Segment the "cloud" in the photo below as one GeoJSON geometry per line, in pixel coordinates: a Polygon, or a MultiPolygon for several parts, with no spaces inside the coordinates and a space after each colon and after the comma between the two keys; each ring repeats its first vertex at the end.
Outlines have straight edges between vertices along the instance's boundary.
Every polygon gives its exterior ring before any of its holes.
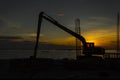
{"type": "Polygon", "coordinates": [[[41,41],[51,44],[64,45],[70,45],[68,46],[73,45],[71,46],[75,45],[75,37],[66,37],[62,38],[58,38],[50,39],[45,40],[47,39],[41,41]]]}
{"type": "Polygon", "coordinates": [[[22,26],[23,25],[17,22],[13,22],[4,18],[0,17],[0,35],[5,36],[18,36],[20,34],[25,32],[26,28],[23,29],[22,26]]]}
{"type": "Polygon", "coordinates": [[[83,33],[82,31],[82,35],[85,37],[86,41],[90,41],[95,42],[95,45],[98,46],[102,46],[106,48],[106,47],[109,48],[113,48],[114,47],[115,49],[115,45],[114,44],[116,43],[110,41],[116,41],[116,29],[113,29],[116,27],[114,26],[110,28],[105,28],[107,29],[103,28],[96,29],[94,28],[90,29],[87,31],[83,33]]]}
{"type": "Polygon", "coordinates": [[[112,19],[105,17],[90,17],[89,20],[90,18],[90,23],[88,24],[92,23],[90,24],[94,26],[98,26],[103,27],[101,26],[105,27],[108,27],[114,24],[114,21],[112,19]]]}
{"type": "Polygon", "coordinates": [[[104,25],[102,26],[106,25],[104,26],[109,25],[113,24],[114,21],[112,19],[105,17],[90,17],[89,19],[91,23],[92,23],[96,25],[104,25]],[[96,23],[97,24],[95,24],[95,23],[96,23]]]}
{"type": "MultiPolygon", "coordinates": [[[[36,38],[37,34],[38,33],[24,33],[20,35],[23,36],[25,38],[36,38]]],[[[41,37],[43,37],[45,35],[41,33],[40,36],[41,37]]]]}
{"type": "Polygon", "coordinates": [[[12,36],[18,34],[14,32],[17,32],[21,30],[19,29],[18,31],[18,28],[16,24],[11,22],[12,21],[8,21],[7,19],[0,17],[0,35],[7,35],[7,36],[12,34],[12,36]]]}
{"type": "Polygon", "coordinates": [[[0,28],[6,27],[7,26],[7,22],[0,18],[0,28]]]}
{"type": "Polygon", "coordinates": [[[55,15],[59,16],[63,16],[66,15],[62,12],[59,12],[55,15]]]}
{"type": "Polygon", "coordinates": [[[0,42],[7,41],[17,42],[15,41],[19,42],[17,41],[21,42],[19,41],[24,41],[24,38],[20,37],[12,36],[0,36],[0,42]]]}
{"type": "MultiPolygon", "coordinates": [[[[36,33],[25,33],[17,35],[19,37],[9,36],[11,37],[7,36],[0,37],[0,40],[10,40],[16,42],[25,42],[23,41],[27,42],[25,41],[31,42],[35,42],[36,40],[36,33]]],[[[42,38],[41,37],[45,36],[43,35],[45,34],[40,34],[40,38],[41,38],[40,41],[41,41],[42,38]]]]}
{"type": "Polygon", "coordinates": [[[112,21],[112,19],[105,17],[89,17],[89,19],[93,20],[106,21],[112,21]]]}
{"type": "MultiPolygon", "coordinates": [[[[36,37],[37,34],[35,33],[30,33],[28,34],[23,34],[26,36],[32,37],[36,37]]],[[[40,34],[40,37],[44,36],[44,34],[40,34]]]]}
{"type": "Polygon", "coordinates": [[[10,36],[0,36],[0,40],[4,40],[8,39],[6,40],[10,39],[8,40],[17,39],[22,39],[22,37],[18,37],[10,36]]]}
{"type": "Polygon", "coordinates": [[[116,24],[115,21],[110,18],[104,17],[89,17],[87,21],[86,19],[86,22],[82,23],[81,28],[82,31],[85,32],[93,31],[100,30],[106,30],[107,33],[107,30],[112,29],[114,30],[116,24]]]}
{"type": "Polygon", "coordinates": [[[0,21],[0,27],[3,27],[4,25],[4,23],[1,19],[0,21]]]}

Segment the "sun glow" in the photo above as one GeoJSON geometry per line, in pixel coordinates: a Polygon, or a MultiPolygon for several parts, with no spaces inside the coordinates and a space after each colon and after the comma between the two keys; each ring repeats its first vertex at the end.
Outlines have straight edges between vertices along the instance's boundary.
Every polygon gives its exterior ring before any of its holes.
{"type": "Polygon", "coordinates": [[[75,45],[75,38],[73,37],[67,37],[63,38],[59,38],[46,40],[43,40],[44,42],[53,44],[62,45],[73,45],[71,46],[75,45]]]}
{"type": "MultiPolygon", "coordinates": [[[[115,46],[115,40],[116,38],[114,34],[116,34],[110,30],[107,31],[103,30],[99,30],[97,31],[83,33],[85,34],[81,35],[85,38],[86,42],[90,43],[94,43],[95,46],[103,46],[108,47],[115,46]],[[108,33],[110,34],[107,34],[108,33]]],[[[39,40],[39,42],[44,42],[48,44],[62,45],[75,46],[76,44],[76,38],[72,36],[64,37],[60,37],[56,36],[53,38],[48,38],[46,35],[42,34],[41,33],[39,40]]],[[[23,34],[25,35],[21,38],[23,39],[16,39],[13,41],[21,42],[26,41],[35,42],[36,40],[36,34],[34,33],[30,33],[32,34],[23,34]]]]}
{"type": "Polygon", "coordinates": [[[100,46],[100,45],[99,41],[98,41],[94,39],[92,40],[93,39],[89,39],[85,42],[92,43],[94,43],[95,46],[100,46]]]}

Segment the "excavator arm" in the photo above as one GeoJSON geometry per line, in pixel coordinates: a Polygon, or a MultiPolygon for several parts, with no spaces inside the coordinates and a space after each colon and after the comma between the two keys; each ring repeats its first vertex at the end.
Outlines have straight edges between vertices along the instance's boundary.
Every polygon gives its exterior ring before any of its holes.
{"type": "MultiPolygon", "coordinates": [[[[55,25],[66,32],[77,38],[81,41],[82,41],[83,47],[83,55],[84,53],[87,57],[87,55],[91,55],[94,50],[94,46],[93,44],[90,48],[88,44],[90,43],[88,43],[87,43],[84,37],[83,36],[76,33],[62,25],[54,19],[43,12],[42,11],[39,15],[38,24],[37,32],[36,43],[34,50],[34,55],[31,57],[36,58],[37,51],[38,47],[39,38],[40,34],[40,31],[43,18],[44,19],[55,25]]],[[[90,45],[91,45],[92,44],[90,44],[90,45]]]]}
{"type": "Polygon", "coordinates": [[[37,53],[38,44],[39,40],[40,32],[42,21],[44,19],[50,22],[58,27],[68,33],[82,41],[83,47],[83,48],[87,48],[87,46],[86,41],[84,37],[76,33],[62,25],[54,19],[43,12],[42,11],[39,15],[38,23],[37,34],[36,43],[34,51],[34,53],[33,57],[35,58],[37,53]]]}
{"type": "MultiPolygon", "coordinates": [[[[86,45],[86,41],[84,37],[70,30],[64,26],[60,24],[59,22],[58,22],[49,16],[42,12],[42,13],[39,14],[42,15],[42,18],[46,19],[48,21],[54,24],[55,25],[66,32],[79,39],[80,40],[82,41],[84,47],[88,46],[86,45]]],[[[41,16],[40,17],[41,17],[41,16]]]]}

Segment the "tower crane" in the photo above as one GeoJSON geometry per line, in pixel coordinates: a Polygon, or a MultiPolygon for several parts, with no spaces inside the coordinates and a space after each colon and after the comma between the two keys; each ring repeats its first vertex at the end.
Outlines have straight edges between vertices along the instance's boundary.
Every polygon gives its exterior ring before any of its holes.
{"type": "MultiPolygon", "coordinates": [[[[36,40],[36,44],[34,50],[34,55],[30,57],[35,58],[36,58],[38,46],[39,39],[41,26],[43,19],[44,19],[55,25],[66,32],[73,36],[77,38],[82,42],[83,46],[83,50],[82,54],[84,54],[86,56],[92,56],[92,54],[97,54],[101,55],[105,54],[105,49],[101,47],[96,47],[95,48],[94,43],[90,43],[86,42],[86,40],[83,36],[76,33],[66,27],[62,25],[57,21],[51,17],[46,14],[47,13],[41,12],[40,11],[38,22],[37,35],[36,40]]],[[[77,59],[79,59],[79,56],[77,56],[77,59]]]]}

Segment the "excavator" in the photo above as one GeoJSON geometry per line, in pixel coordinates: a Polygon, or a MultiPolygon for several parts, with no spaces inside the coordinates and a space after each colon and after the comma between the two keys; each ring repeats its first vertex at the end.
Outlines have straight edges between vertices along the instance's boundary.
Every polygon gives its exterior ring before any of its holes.
{"type": "MultiPolygon", "coordinates": [[[[86,40],[82,35],[78,34],[73,31],[62,25],[57,21],[51,17],[46,14],[47,13],[41,12],[40,12],[38,20],[38,24],[37,33],[36,42],[34,50],[34,55],[30,57],[32,58],[36,58],[38,46],[39,39],[41,26],[43,19],[44,19],[55,25],[66,32],[73,36],[77,38],[82,42],[83,46],[82,54],[84,54],[84,56],[91,57],[94,53],[96,56],[96,54],[100,55],[104,55],[105,53],[105,49],[101,47],[96,47],[95,48],[94,43],[86,42],[86,40]]],[[[77,56],[77,58],[78,60],[80,56],[77,56]]]]}

